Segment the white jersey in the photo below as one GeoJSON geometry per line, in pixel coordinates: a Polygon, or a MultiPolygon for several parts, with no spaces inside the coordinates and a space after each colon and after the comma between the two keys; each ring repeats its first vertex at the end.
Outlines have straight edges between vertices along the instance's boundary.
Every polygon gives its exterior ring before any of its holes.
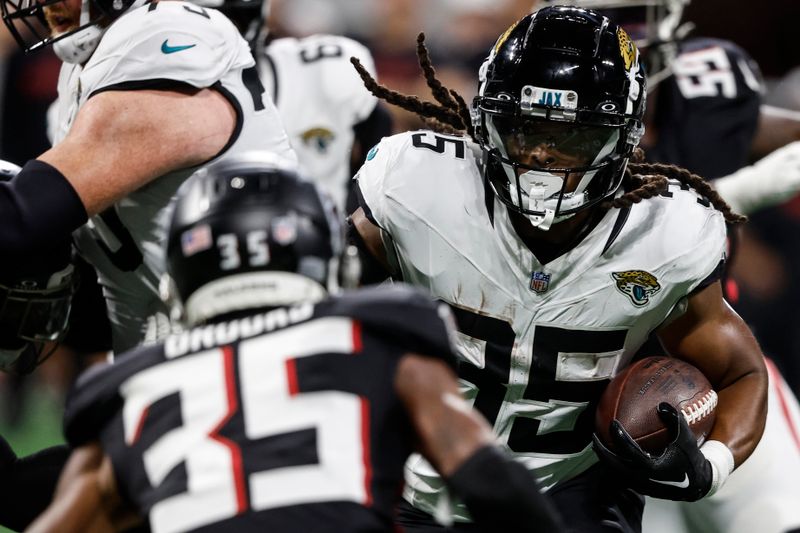
{"type": "MultiPolygon", "coordinates": [[[[423,287],[452,306],[459,326],[460,373],[467,396],[492,424],[500,442],[533,472],[546,489],[583,471],[597,461],[591,446],[596,402],[608,381],[625,367],[653,330],[684,308],[686,296],[713,273],[723,258],[726,234],[723,216],[693,191],[672,183],[666,196],[646,200],[628,210],[612,209],[574,249],[542,265],[514,233],[504,205],[490,196],[494,217],[491,221],[478,162],[479,150],[463,138],[418,131],[386,138],[370,152],[357,177],[369,215],[388,235],[385,242],[405,281],[423,287]]],[[[414,506],[433,514],[443,489],[442,481],[421,457],[410,460],[405,496],[414,506]]],[[[468,518],[462,508],[455,508],[456,521],[468,518]]]]}
{"type": "MultiPolygon", "coordinates": [[[[65,137],[80,108],[92,95],[105,90],[134,90],[140,88],[169,88],[181,84],[197,88],[213,87],[228,98],[237,112],[237,126],[231,141],[218,158],[254,150],[268,150],[295,159],[276,109],[263,93],[249,48],[232,23],[219,12],[178,1],[151,3],[125,13],[109,27],[89,61],[84,65],[63,64],[59,82],[59,97],[55,114],[57,125],[53,139],[55,145],[65,137]]],[[[197,168],[187,168],[164,175],[124,198],[76,231],[75,240],[82,255],[95,266],[105,295],[112,327],[114,351],[119,353],[141,343],[146,317],[167,310],[158,295],[159,280],[165,269],[164,247],[169,214],[167,208],[177,189],[197,168]]]]}
{"type": "Polygon", "coordinates": [[[256,53],[260,75],[284,122],[292,145],[298,155],[302,169],[333,198],[338,208],[343,213],[351,176],[350,159],[354,136],[353,126],[366,119],[376,107],[377,100],[365,87],[350,61],[351,56],[358,57],[367,70],[374,75],[374,67],[371,54],[364,46],[348,38],[331,35],[314,35],[303,39],[283,38],[268,42],[267,46],[256,53]]]}

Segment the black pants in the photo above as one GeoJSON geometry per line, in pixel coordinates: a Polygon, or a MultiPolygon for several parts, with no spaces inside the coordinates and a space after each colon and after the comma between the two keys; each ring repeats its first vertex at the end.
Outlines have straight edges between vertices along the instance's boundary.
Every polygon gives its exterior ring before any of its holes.
{"type": "MultiPolygon", "coordinates": [[[[644,498],[632,490],[617,484],[613,473],[598,464],[578,476],[557,485],[547,493],[552,499],[559,510],[569,533],[641,533],[644,498]]],[[[478,528],[475,524],[457,523],[450,527],[445,527],[436,523],[431,515],[416,509],[403,500],[397,511],[397,523],[403,533],[506,533],[478,528]]]]}

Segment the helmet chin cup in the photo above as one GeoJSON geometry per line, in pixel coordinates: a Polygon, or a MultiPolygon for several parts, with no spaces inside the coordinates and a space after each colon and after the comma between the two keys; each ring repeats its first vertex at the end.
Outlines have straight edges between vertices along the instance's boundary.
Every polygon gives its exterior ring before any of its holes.
{"type": "Polygon", "coordinates": [[[522,190],[522,195],[528,197],[528,209],[534,211],[544,211],[544,201],[561,191],[563,187],[564,178],[558,175],[547,172],[529,170],[518,177],[517,182],[522,190]]]}

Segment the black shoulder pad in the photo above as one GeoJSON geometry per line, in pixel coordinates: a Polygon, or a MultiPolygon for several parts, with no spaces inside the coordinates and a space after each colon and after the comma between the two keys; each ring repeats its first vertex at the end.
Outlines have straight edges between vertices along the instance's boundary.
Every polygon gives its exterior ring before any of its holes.
{"type": "Polygon", "coordinates": [[[429,295],[404,283],[394,283],[376,286],[350,292],[322,303],[318,307],[321,314],[348,316],[360,321],[363,327],[396,346],[405,353],[412,352],[441,359],[454,368],[456,363],[455,348],[453,341],[454,331],[454,322],[449,310],[445,305],[433,300],[429,295]]]}
{"type": "Polygon", "coordinates": [[[127,379],[141,370],[163,360],[163,350],[161,344],[147,347],[141,347],[126,353],[116,359],[114,363],[94,365],[80,375],[67,396],[64,418],[64,435],[70,446],[76,447],[98,438],[102,429],[122,407],[122,399],[119,393],[119,387],[127,379]]]}

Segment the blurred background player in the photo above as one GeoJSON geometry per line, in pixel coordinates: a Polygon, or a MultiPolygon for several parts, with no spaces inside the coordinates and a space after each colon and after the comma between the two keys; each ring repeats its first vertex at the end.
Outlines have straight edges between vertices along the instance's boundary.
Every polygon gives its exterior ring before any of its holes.
{"type": "Polygon", "coordinates": [[[115,352],[131,348],[142,341],[147,317],[165,310],[158,297],[158,283],[165,264],[162,252],[167,207],[179,185],[200,165],[247,150],[268,148],[294,158],[275,106],[263,94],[252,56],[235,27],[220,12],[181,2],[101,1],[96,10],[76,0],[64,0],[18,8],[11,0],[2,2],[4,22],[23,48],[31,51],[51,44],[64,63],[59,80],[58,121],[53,148],[26,164],[17,177],[6,185],[0,195],[0,250],[3,254],[32,255],[59,240],[69,240],[73,231],[78,251],[95,267],[106,298],[115,352]],[[41,19],[47,20],[48,28],[40,27],[41,19]]]}
{"type": "Polygon", "coordinates": [[[351,195],[351,177],[364,159],[367,150],[392,133],[392,119],[385,107],[365,89],[349,61],[352,56],[358,57],[371,73],[375,74],[372,56],[367,48],[353,39],[337,35],[317,34],[300,38],[288,37],[279,38],[269,29],[271,0],[193,0],[195,4],[219,9],[234,22],[250,44],[262,82],[281,115],[292,146],[297,154],[304,174],[315,180],[333,199],[340,213],[348,213],[358,205],[351,195]]]}
{"type": "Polygon", "coordinates": [[[106,368],[94,368],[80,379],[67,404],[66,435],[76,448],[65,470],[52,506],[29,530],[36,532],[114,531],[147,517],[153,533],[197,531],[343,532],[394,531],[392,521],[403,478],[403,463],[416,445],[442,473],[451,489],[467,503],[482,531],[560,532],[559,520],[527,471],[495,447],[489,426],[459,396],[448,311],[406,286],[375,288],[328,298],[340,278],[358,271],[338,263],[343,254],[341,227],[329,203],[311,182],[299,180],[292,167],[271,154],[257,154],[211,166],[189,181],[179,193],[169,232],[168,269],[175,297],[190,330],[168,337],[164,343],[127,352],[106,368]]]}
{"type": "MultiPolygon", "coordinates": [[[[426,288],[453,307],[461,333],[459,373],[476,408],[492,421],[499,440],[536,474],[575,531],[641,531],[642,493],[691,502],[714,492],[756,446],[764,426],[767,380],[762,355],[746,325],[722,300],[720,277],[724,263],[725,223],[742,221],[704,180],[678,167],[641,163],[637,146],[642,132],[646,87],[638,50],[624,31],[599,14],[578,8],[550,6],[520,20],[500,36],[479,73],[480,89],[472,108],[436,80],[423,47],[420,62],[438,105],[399,94],[375,83],[362,68],[366,85],[377,95],[419,114],[436,128],[388,137],[372,150],[357,177],[363,205],[352,216],[351,238],[373,262],[375,280],[388,275],[426,288]],[[671,461],[640,471],[619,471],[598,460],[591,446],[596,402],[607,381],[628,364],[653,331],[670,352],[699,366],[720,392],[719,419],[709,442],[699,449],[693,437],[670,444],[671,461]]],[[[423,461],[413,461],[405,499],[413,505],[403,507],[399,519],[407,531],[443,531],[432,519],[447,500],[441,482],[423,461]]],[[[462,508],[454,507],[451,516],[460,523],[469,520],[462,508]]],[[[686,437],[685,420],[674,415],[672,425],[686,437]]]]}
{"type": "MultiPolygon", "coordinates": [[[[756,152],[754,148],[774,150],[768,143],[788,143],[797,133],[791,126],[776,120],[761,104],[761,79],[758,68],[743,50],[730,41],[686,36],[690,25],[682,24],[683,9],[689,0],[577,0],[544,3],[568,3],[593,8],[623,25],[644,52],[649,80],[648,119],[642,145],[649,160],[683,165],[695,172],[713,179],[720,195],[738,211],[750,214],[774,206],[795,196],[800,188],[800,141],[781,148],[752,165],[746,166],[756,152]],[[771,130],[768,139],[757,140],[771,130]]],[[[794,395],[774,365],[768,361],[770,372],[769,413],[764,436],[751,457],[737,471],[723,489],[713,496],[692,505],[652,499],[645,507],[645,531],[681,532],[686,531],[742,533],[755,530],[777,533],[800,527],[800,510],[795,502],[800,499],[800,408],[794,395]]],[[[739,294],[735,284],[728,283],[727,297],[736,305],[739,294]]],[[[645,356],[662,351],[656,343],[644,348],[645,356]]],[[[741,254],[733,245],[733,264],[741,254]]]]}

